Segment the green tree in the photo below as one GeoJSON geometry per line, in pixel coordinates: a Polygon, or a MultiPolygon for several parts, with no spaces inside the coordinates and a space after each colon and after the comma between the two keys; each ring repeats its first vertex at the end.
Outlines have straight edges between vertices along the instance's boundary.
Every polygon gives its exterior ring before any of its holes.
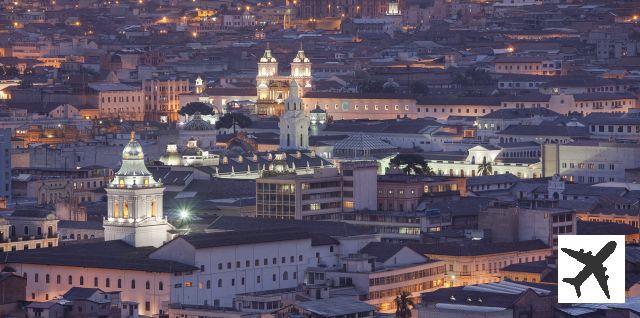
{"type": "Polygon", "coordinates": [[[236,125],[242,128],[248,127],[252,124],[252,120],[244,114],[238,113],[227,113],[221,117],[216,123],[216,129],[225,128],[227,129],[233,127],[236,125]]]}
{"type": "Polygon", "coordinates": [[[429,93],[429,88],[424,82],[420,81],[415,81],[410,84],[410,89],[411,93],[415,94],[419,94],[426,95],[429,93]]]}
{"type": "Polygon", "coordinates": [[[484,161],[478,165],[478,175],[485,176],[492,175],[493,173],[493,169],[491,163],[484,160],[486,161],[484,161]]]}
{"type": "Polygon", "coordinates": [[[403,290],[394,300],[396,307],[395,318],[410,318],[412,314],[411,313],[411,309],[414,305],[414,303],[409,292],[403,290]]]}
{"type": "Polygon", "coordinates": [[[432,170],[428,165],[427,159],[418,154],[399,154],[389,162],[394,166],[402,169],[405,174],[410,175],[410,174],[417,175],[432,175],[434,174],[432,170]]]}
{"type": "Polygon", "coordinates": [[[187,115],[191,116],[195,114],[195,113],[199,113],[202,115],[212,115],[213,111],[212,107],[205,103],[201,102],[190,102],[180,109],[179,114],[182,115],[187,115]]]}

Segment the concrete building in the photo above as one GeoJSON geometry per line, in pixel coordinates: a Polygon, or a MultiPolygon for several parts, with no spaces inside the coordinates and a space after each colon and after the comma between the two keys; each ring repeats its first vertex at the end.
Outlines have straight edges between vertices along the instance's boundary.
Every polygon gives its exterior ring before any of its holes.
{"type": "Polygon", "coordinates": [[[257,195],[256,206],[257,217],[296,219],[327,219],[332,213],[365,209],[375,210],[377,197],[376,177],[377,167],[375,162],[351,162],[343,164],[340,171],[336,168],[324,168],[316,169],[313,174],[287,174],[261,177],[256,180],[257,195]]]}
{"type": "Polygon", "coordinates": [[[627,143],[591,140],[582,140],[564,144],[547,144],[542,147],[542,172],[544,177],[549,177],[557,174],[569,182],[582,183],[625,182],[625,170],[640,167],[640,145],[633,143],[627,143]]]}
{"type": "Polygon", "coordinates": [[[143,121],[145,117],[145,96],[142,89],[125,84],[115,83],[95,83],[88,86],[98,93],[98,105],[99,115],[101,119],[121,119],[129,121],[143,121]]]}
{"type": "Polygon", "coordinates": [[[180,102],[179,95],[186,94],[190,92],[189,80],[175,77],[156,77],[158,78],[148,79],[143,82],[144,100],[144,114],[146,120],[150,120],[164,122],[177,122],[179,118],[178,112],[180,109],[180,102]]]}

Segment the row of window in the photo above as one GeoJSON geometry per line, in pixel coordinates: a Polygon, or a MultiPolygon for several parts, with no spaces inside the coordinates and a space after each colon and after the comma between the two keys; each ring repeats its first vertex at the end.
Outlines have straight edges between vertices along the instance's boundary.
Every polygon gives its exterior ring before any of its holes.
{"type": "MultiPolygon", "coordinates": [[[[273,256],[271,264],[274,265],[278,264],[278,258],[273,256]]],[[[267,266],[269,263],[268,258],[264,258],[262,264],[263,266],[267,266]]],[[[283,256],[280,263],[285,265],[287,262],[287,257],[283,256]]],[[[246,259],[245,264],[246,269],[251,266],[251,261],[246,259]]],[[[295,263],[295,256],[289,256],[289,263],[295,263]]],[[[235,261],[235,268],[241,268],[241,261],[235,261]]],[[[254,262],[254,266],[260,266],[260,260],[255,258],[254,262]]],[[[232,269],[232,262],[227,262],[226,267],[228,269],[232,269]]],[[[301,262],[304,260],[303,255],[298,255],[298,261],[301,262]]],[[[218,263],[218,270],[223,270],[223,263],[218,263]]],[[[205,265],[200,265],[200,270],[204,272],[205,270],[205,265]]]]}
{"type": "MultiPolygon", "coordinates": [[[[67,280],[67,285],[73,285],[74,280],[72,275],[68,275],[67,280]]],[[[111,287],[111,282],[110,278],[106,278],[104,283],[104,287],[109,288],[111,287]]],[[[94,276],[93,281],[93,287],[99,287],[99,278],[94,276]]],[[[79,276],[79,285],[84,287],[85,283],[84,276],[79,276]]],[[[45,283],[47,284],[51,283],[51,279],[50,274],[45,274],[45,283]]],[[[117,279],[117,288],[123,288],[123,279],[117,279]]],[[[136,280],[132,279],[130,282],[130,288],[135,290],[136,286],[136,280]]],[[[56,275],[56,284],[62,284],[62,279],[61,275],[56,275]]],[[[151,289],[151,285],[150,281],[145,281],[145,289],[149,290],[151,289]]],[[[158,284],[158,290],[164,290],[164,285],[161,280],[158,284]]],[[[39,274],[35,273],[33,277],[35,283],[39,282],[39,274]]],[[[23,277],[28,280],[28,276],[27,272],[23,272],[23,277]]]]}
{"type": "MultiPolygon", "coordinates": [[[[193,287],[193,283],[189,281],[182,283],[178,283],[174,285],[174,288],[193,287]]],[[[206,280],[204,286],[200,283],[198,287],[202,289],[202,288],[211,289],[212,284],[210,280],[206,280]]],[[[289,273],[285,270],[282,275],[282,280],[286,282],[289,278],[289,273]]],[[[224,288],[223,279],[217,279],[217,288],[224,288]]],[[[229,282],[229,286],[236,286],[236,279],[232,278],[229,282]]],[[[256,283],[259,284],[262,282],[260,275],[256,275],[256,283]]],[[[245,286],[245,277],[241,277],[240,281],[240,285],[245,286]]],[[[295,280],[297,279],[297,272],[293,271],[292,274],[292,279],[295,280]]],[[[275,282],[277,281],[277,275],[273,273],[272,277],[272,281],[275,282]]]]}
{"type": "MultiPolygon", "coordinates": [[[[577,163],[577,164],[572,162],[566,163],[568,162],[564,162],[561,164],[562,168],[567,168],[573,169],[577,167],[577,169],[584,169],[586,168],[590,170],[596,170],[596,166],[598,170],[605,170],[607,166],[607,164],[601,163],[597,164],[593,163],[577,163]]],[[[610,170],[615,170],[615,164],[608,164],[609,171],[610,170]]]]}

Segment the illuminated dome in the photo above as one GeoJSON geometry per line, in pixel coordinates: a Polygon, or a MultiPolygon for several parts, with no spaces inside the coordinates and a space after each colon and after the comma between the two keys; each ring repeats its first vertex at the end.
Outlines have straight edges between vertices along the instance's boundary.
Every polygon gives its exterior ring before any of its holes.
{"type": "Polygon", "coordinates": [[[141,146],[138,141],[135,140],[135,133],[131,131],[131,138],[129,142],[125,147],[122,153],[122,164],[109,186],[112,187],[125,187],[129,188],[134,187],[148,187],[161,185],[156,181],[154,180],[152,175],[146,167],[144,160],[144,154],[141,146]]]}
{"type": "Polygon", "coordinates": [[[277,63],[277,60],[272,56],[271,51],[269,48],[267,48],[264,53],[261,59],[260,60],[261,63],[277,63]]]}
{"type": "Polygon", "coordinates": [[[198,112],[194,114],[192,119],[184,125],[183,130],[190,131],[202,131],[215,130],[215,127],[208,122],[204,120],[199,112],[198,112]]]}
{"type": "Polygon", "coordinates": [[[304,63],[308,63],[310,62],[309,58],[306,57],[304,51],[301,49],[300,49],[297,54],[295,58],[293,60],[294,63],[299,63],[303,62],[304,63]]]}

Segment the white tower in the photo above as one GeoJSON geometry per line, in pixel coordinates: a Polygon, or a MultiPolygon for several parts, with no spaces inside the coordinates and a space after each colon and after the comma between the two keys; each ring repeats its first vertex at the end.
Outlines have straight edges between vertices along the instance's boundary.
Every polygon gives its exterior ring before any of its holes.
{"type": "Polygon", "coordinates": [[[305,91],[311,90],[312,85],[311,81],[312,77],[311,70],[312,65],[309,59],[305,55],[303,48],[301,43],[300,49],[297,54],[291,63],[291,77],[292,82],[297,81],[301,88],[300,95],[303,96],[305,91]]]}
{"type": "Polygon", "coordinates": [[[280,131],[280,149],[285,150],[299,150],[308,149],[309,145],[309,128],[310,122],[302,106],[302,101],[299,95],[299,85],[294,79],[291,84],[288,98],[285,101],[285,109],[283,114],[280,119],[279,125],[280,131]]]}
{"type": "Polygon", "coordinates": [[[256,79],[257,91],[259,100],[266,100],[270,99],[269,94],[269,85],[270,81],[274,79],[274,77],[278,76],[278,64],[277,60],[273,57],[270,49],[267,43],[267,47],[263,55],[260,59],[258,63],[258,73],[256,79]]]}
{"type": "Polygon", "coordinates": [[[103,221],[105,240],[122,240],[135,247],[150,246],[158,247],[168,240],[169,236],[168,232],[172,227],[163,216],[163,195],[164,187],[160,182],[156,181],[146,167],[144,161],[144,156],[141,145],[135,139],[135,135],[132,131],[130,141],[125,147],[122,153],[122,164],[114,179],[106,188],[108,200],[108,217],[103,221]]]}

